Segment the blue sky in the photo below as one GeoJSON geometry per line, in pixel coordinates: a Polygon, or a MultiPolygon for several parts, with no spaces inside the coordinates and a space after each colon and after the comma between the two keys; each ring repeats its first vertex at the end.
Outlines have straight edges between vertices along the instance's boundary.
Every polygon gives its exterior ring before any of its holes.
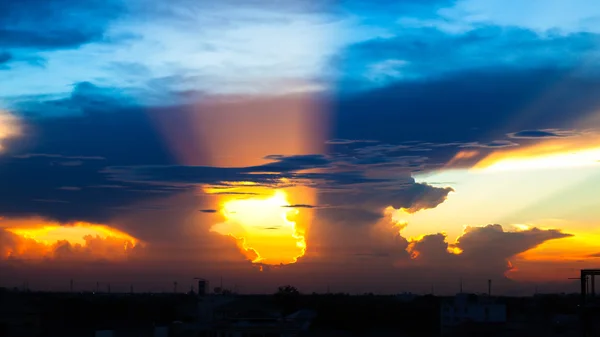
{"type": "MultiPolygon", "coordinates": [[[[492,274],[504,277],[507,258],[517,262],[522,254],[548,242],[569,242],[548,247],[560,252],[576,244],[596,254],[600,249],[591,243],[600,233],[593,220],[600,216],[589,188],[598,184],[594,142],[600,122],[600,7],[592,0],[515,0],[289,1],[25,0],[0,0],[0,200],[0,218],[13,223],[32,218],[64,224],[80,221],[105,224],[122,230],[181,259],[181,246],[206,256],[206,250],[227,252],[244,263],[234,243],[215,239],[211,231],[222,203],[236,196],[251,197],[282,188],[310,224],[306,261],[295,269],[279,274],[280,279],[322,263],[339,267],[358,255],[373,258],[383,274],[402,264],[417,250],[426,261],[455,261],[476,277],[470,266],[488,264],[492,274]],[[514,249],[493,250],[487,262],[474,258],[481,247],[468,243],[495,238],[515,241],[514,249]],[[509,173],[476,171],[498,163],[510,168],[509,173]],[[556,166],[550,171],[531,171],[528,167],[541,162],[556,166]],[[446,252],[454,247],[468,252],[459,258],[446,252]],[[575,157],[543,157],[571,153],[583,154],[575,157]],[[572,163],[573,171],[558,164],[562,160],[572,163]]],[[[565,273],[579,265],[555,263],[565,273]]],[[[595,262],[581,257],[586,252],[576,251],[578,261],[595,262]]]]}
{"type": "Polygon", "coordinates": [[[169,4],[149,1],[117,1],[80,3],[66,0],[45,2],[29,0],[8,4],[3,19],[3,58],[2,95],[7,106],[28,96],[50,95],[55,98],[69,94],[74,83],[88,81],[101,86],[121,89],[143,103],[158,104],[175,99],[163,92],[189,90],[210,93],[240,93],[336,89],[336,76],[356,78],[366,85],[478,68],[505,66],[514,67],[537,67],[548,65],[568,67],[585,66],[597,60],[596,20],[600,15],[590,1],[531,1],[526,4],[505,4],[501,1],[403,1],[393,5],[383,3],[371,6],[359,1],[325,2],[315,5],[258,5],[254,2],[176,1],[169,4]]]}

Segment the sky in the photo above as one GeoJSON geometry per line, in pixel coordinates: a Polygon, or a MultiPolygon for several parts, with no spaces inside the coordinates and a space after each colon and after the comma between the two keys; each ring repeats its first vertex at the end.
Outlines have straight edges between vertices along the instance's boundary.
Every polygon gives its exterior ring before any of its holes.
{"type": "Polygon", "coordinates": [[[600,267],[600,142],[600,7],[592,0],[406,0],[313,0],[309,1],[175,0],[0,0],[0,254],[1,286],[53,290],[68,290],[72,278],[77,290],[93,290],[99,284],[111,284],[113,291],[170,291],[173,282],[193,287],[195,276],[244,293],[271,293],[281,284],[293,284],[302,292],[455,293],[461,281],[466,292],[487,291],[487,280],[494,280],[494,292],[528,296],[535,291],[576,292],[579,269],[600,267]]]}

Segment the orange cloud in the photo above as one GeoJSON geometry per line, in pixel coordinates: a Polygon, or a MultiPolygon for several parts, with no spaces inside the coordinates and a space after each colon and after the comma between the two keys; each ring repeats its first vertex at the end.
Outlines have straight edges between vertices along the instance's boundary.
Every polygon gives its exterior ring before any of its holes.
{"type": "Polygon", "coordinates": [[[130,235],[116,229],[103,225],[80,222],[69,224],[48,223],[38,219],[25,219],[23,220],[5,220],[0,223],[0,253],[3,259],[36,260],[45,259],[78,260],[100,259],[117,260],[126,259],[141,243],[130,235]]]}

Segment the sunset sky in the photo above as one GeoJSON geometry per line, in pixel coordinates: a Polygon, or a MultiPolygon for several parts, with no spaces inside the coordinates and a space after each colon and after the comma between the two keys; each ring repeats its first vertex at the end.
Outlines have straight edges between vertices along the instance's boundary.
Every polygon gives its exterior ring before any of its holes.
{"type": "Polygon", "coordinates": [[[498,293],[529,295],[535,291],[576,292],[579,269],[600,267],[600,9],[595,0],[291,0],[287,1],[229,0],[0,0],[0,286],[55,290],[67,290],[72,278],[78,290],[94,290],[97,284],[111,284],[113,291],[168,291],[175,280],[187,290],[197,276],[245,293],[272,292],[281,284],[293,284],[303,292],[397,293],[402,291],[448,293],[458,292],[460,279],[468,292],[485,291],[491,278],[498,293]]]}

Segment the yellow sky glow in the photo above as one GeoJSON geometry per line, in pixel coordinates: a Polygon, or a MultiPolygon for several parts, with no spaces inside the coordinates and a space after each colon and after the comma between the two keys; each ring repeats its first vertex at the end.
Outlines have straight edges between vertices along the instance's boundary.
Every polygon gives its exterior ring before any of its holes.
{"type": "Polygon", "coordinates": [[[211,230],[223,235],[229,235],[239,240],[241,250],[253,262],[274,265],[295,263],[299,257],[304,255],[306,248],[306,244],[303,232],[291,218],[299,213],[298,209],[291,208],[285,192],[280,190],[268,197],[256,197],[230,200],[223,203],[221,212],[227,221],[212,226],[211,230]]]}
{"type": "Polygon", "coordinates": [[[598,166],[600,167],[600,146],[598,146],[598,135],[594,134],[581,135],[582,136],[559,139],[554,139],[541,142],[540,143],[520,148],[514,148],[493,152],[475,165],[473,169],[478,171],[493,172],[513,170],[521,171],[526,170],[533,170],[598,166]]]}
{"type": "MultiPolygon", "coordinates": [[[[597,188],[600,184],[600,148],[595,135],[585,134],[581,136],[543,141],[533,145],[500,150],[492,153],[469,169],[445,169],[425,175],[418,175],[414,178],[420,182],[431,183],[437,186],[452,186],[455,190],[444,203],[433,209],[413,214],[401,214],[409,224],[403,232],[407,235],[416,237],[425,232],[447,231],[450,242],[461,235],[463,226],[480,226],[490,224],[501,224],[507,230],[526,230],[532,227],[558,229],[575,236],[556,240],[551,240],[510,260],[518,269],[511,273],[511,278],[527,279],[534,277],[553,278],[557,268],[574,268],[591,267],[600,260],[591,256],[600,252],[600,203],[597,197],[597,188]],[[543,264],[543,268],[531,274],[527,271],[535,263],[543,264]]],[[[459,154],[454,158],[473,157],[468,154],[459,154]]],[[[563,271],[566,275],[572,271],[563,271]]]]}

